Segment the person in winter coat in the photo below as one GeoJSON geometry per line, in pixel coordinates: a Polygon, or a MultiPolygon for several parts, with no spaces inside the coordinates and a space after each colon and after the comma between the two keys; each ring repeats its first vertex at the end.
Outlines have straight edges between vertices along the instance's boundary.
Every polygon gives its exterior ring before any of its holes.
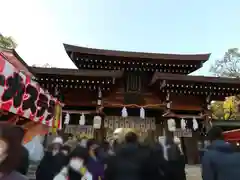
{"type": "Polygon", "coordinates": [[[96,180],[103,179],[104,173],[104,165],[101,160],[100,148],[99,146],[94,139],[89,139],[87,143],[87,151],[88,149],[89,157],[87,163],[87,167],[89,171],[93,176],[93,180],[96,180]]]}
{"type": "Polygon", "coordinates": [[[54,176],[58,173],[60,169],[59,165],[59,161],[63,162],[61,158],[64,156],[58,154],[61,150],[62,144],[63,146],[63,142],[62,138],[58,137],[56,137],[53,141],[51,145],[51,148],[46,152],[37,169],[36,174],[36,180],[53,180],[54,176]]]}
{"type": "Polygon", "coordinates": [[[176,142],[176,137],[175,139],[167,138],[163,136],[161,137],[159,137],[159,142],[162,146],[163,147],[163,151],[164,157],[167,162],[168,170],[168,179],[175,180],[186,180],[185,165],[184,155],[182,153],[179,147],[179,142],[176,142]]]}
{"type": "Polygon", "coordinates": [[[68,159],[68,161],[66,166],[62,168],[62,170],[55,176],[53,180],[93,180],[92,175],[87,168],[86,165],[87,162],[89,157],[87,149],[83,147],[79,146],[78,146],[69,154],[68,159]]]}
{"type": "Polygon", "coordinates": [[[27,180],[27,177],[16,171],[16,170],[19,166],[21,159],[22,155],[21,148],[22,148],[21,143],[16,136],[14,126],[5,124],[6,125],[1,125],[0,130],[0,179],[3,180],[27,180]]]}
{"type": "MultiPolygon", "coordinates": [[[[170,169],[169,171],[168,163],[164,157],[163,152],[163,148],[161,144],[157,143],[149,150],[151,150],[150,154],[150,158],[147,158],[147,163],[146,161],[145,165],[148,169],[148,175],[145,176],[149,178],[149,179],[156,180],[168,180],[169,175],[170,169]]],[[[146,177],[145,179],[147,179],[146,177]]]]}
{"type": "Polygon", "coordinates": [[[97,149],[97,154],[100,160],[103,164],[106,164],[107,160],[110,155],[109,153],[110,151],[110,146],[108,142],[106,141],[104,141],[101,146],[97,149]]]}
{"type": "MultiPolygon", "coordinates": [[[[107,180],[139,180],[146,179],[146,176],[148,171],[146,166],[145,165],[146,160],[149,154],[148,148],[141,147],[138,142],[138,136],[133,132],[127,132],[125,136],[125,143],[120,145],[116,152],[115,156],[112,156],[109,160],[107,164],[107,167],[105,171],[104,179],[107,180]]],[[[152,179],[148,177],[147,177],[147,179],[152,179]]]]}
{"type": "Polygon", "coordinates": [[[218,127],[214,127],[208,131],[208,137],[211,143],[208,147],[208,149],[204,154],[202,160],[202,174],[203,180],[239,180],[240,174],[240,152],[237,152],[233,146],[223,140],[223,134],[222,130],[218,127]]]}
{"type": "Polygon", "coordinates": [[[68,161],[68,157],[70,152],[71,147],[67,145],[63,145],[61,148],[59,153],[55,155],[54,160],[55,158],[54,166],[54,170],[52,171],[56,172],[53,174],[55,175],[60,172],[63,167],[67,165],[68,161]]]}
{"type": "MultiPolygon", "coordinates": [[[[19,166],[16,170],[22,174],[25,175],[27,174],[29,166],[29,153],[27,149],[22,145],[21,148],[21,162],[19,166]]],[[[24,137],[25,131],[24,133],[24,129],[19,126],[14,126],[14,132],[16,137],[16,140],[20,141],[18,142],[21,143],[22,143],[24,137]]]]}

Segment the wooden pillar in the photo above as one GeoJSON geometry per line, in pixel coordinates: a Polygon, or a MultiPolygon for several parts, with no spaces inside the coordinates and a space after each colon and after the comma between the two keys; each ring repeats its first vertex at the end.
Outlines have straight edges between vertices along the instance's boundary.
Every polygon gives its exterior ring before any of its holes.
{"type": "Polygon", "coordinates": [[[156,117],[156,122],[159,122],[157,123],[156,124],[156,130],[154,132],[154,136],[155,138],[161,136],[165,135],[164,134],[163,130],[164,131],[165,130],[164,127],[165,123],[164,125],[164,120],[160,115],[156,117]]]}
{"type": "Polygon", "coordinates": [[[95,128],[94,129],[94,125],[95,123],[99,123],[100,122],[95,122],[95,118],[98,116],[102,118],[102,115],[101,117],[102,105],[102,92],[101,87],[98,87],[97,90],[97,100],[96,109],[96,113],[93,118],[93,123],[94,133],[94,137],[97,141],[101,142],[103,137],[102,136],[102,131],[101,133],[103,119],[101,119],[101,123],[100,121],[101,124],[99,129],[95,128]]]}
{"type": "Polygon", "coordinates": [[[192,137],[185,137],[183,138],[184,144],[185,148],[184,146],[184,151],[186,159],[188,164],[193,165],[193,164],[197,164],[199,159],[198,156],[199,156],[198,149],[198,133],[196,132],[192,132],[192,137]]]}
{"type": "MultiPolygon", "coordinates": [[[[169,120],[165,119],[164,122],[164,132],[166,139],[167,142],[172,142],[173,140],[173,132],[170,132],[168,128],[168,124],[167,121],[169,120]]],[[[164,114],[165,115],[169,114],[171,111],[171,103],[172,103],[170,99],[170,92],[167,92],[165,101],[166,105],[165,109],[164,114]]]]}
{"type": "Polygon", "coordinates": [[[212,126],[212,122],[211,124],[212,119],[211,106],[210,107],[211,99],[211,94],[209,94],[208,96],[207,94],[205,101],[203,105],[203,111],[202,109],[203,115],[202,113],[204,120],[204,125],[207,133],[209,131],[212,126]]]}

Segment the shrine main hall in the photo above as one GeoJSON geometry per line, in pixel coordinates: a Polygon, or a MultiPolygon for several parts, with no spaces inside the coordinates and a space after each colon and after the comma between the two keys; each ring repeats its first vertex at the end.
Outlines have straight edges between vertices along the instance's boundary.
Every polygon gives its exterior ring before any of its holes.
{"type": "Polygon", "coordinates": [[[34,75],[41,86],[46,89],[52,94],[56,94],[64,104],[62,112],[62,120],[63,126],[66,132],[76,133],[82,129],[77,126],[86,127],[85,133],[91,135],[100,141],[112,135],[114,128],[133,128],[137,129],[140,135],[150,141],[155,141],[158,136],[173,134],[180,137],[183,151],[189,164],[194,164],[199,160],[197,151],[199,144],[204,138],[205,133],[212,120],[210,105],[211,101],[216,100],[223,100],[228,96],[232,96],[239,93],[240,83],[239,79],[229,78],[197,76],[188,75],[199,69],[209,58],[211,54],[189,54],[185,55],[175,54],[165,54],[134,52],[118,51],[80,47],[68,44],[64,44],[65,49],[71,61],[76,65],[76,69],[45,68],[39,67],[30,67],[31,71],[34,75]],[[182,127],[184,122],[186,127],[182,127]]]}

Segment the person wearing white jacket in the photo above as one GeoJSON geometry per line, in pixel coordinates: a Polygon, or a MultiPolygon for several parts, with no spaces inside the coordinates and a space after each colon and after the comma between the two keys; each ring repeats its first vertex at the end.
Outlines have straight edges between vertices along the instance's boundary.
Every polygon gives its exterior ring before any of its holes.
{"type": "MultiPolygon", "coordinates": [[[[73,168],[71,167],[64,167],[59,174],[56,175],[53,180],[67,180],[69,179],[68,172],[68,168],[73,168]]],[[[81,180],[92,180],[92,176],[90,172],[89,174],[89,171],[84,172],[86,173],[81,177],[81,180]]],[[[77,167],[76,165],[75,167],[77,167]]]]}

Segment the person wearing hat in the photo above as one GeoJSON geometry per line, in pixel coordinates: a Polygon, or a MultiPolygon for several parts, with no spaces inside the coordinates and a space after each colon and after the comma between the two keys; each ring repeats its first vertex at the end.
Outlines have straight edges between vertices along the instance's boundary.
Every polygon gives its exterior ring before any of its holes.
{"type": "Polygon", "coordinates": [[[63,139],[60,137],[56,137],[52,142],[52,154],[53,156],[57,154],[60,150],[63,145],[63,139]]]}
{"type": "Polygon", "coordinates": [[[58,155],[63,145],[63,139],[60,137],[55,137],[52,142],[52,143],[49,148],[45,153],[45,154],[38,167],[36,173],[36,180],[53,180],[54,176],[59,172],[59,157],[58,155]]]}

